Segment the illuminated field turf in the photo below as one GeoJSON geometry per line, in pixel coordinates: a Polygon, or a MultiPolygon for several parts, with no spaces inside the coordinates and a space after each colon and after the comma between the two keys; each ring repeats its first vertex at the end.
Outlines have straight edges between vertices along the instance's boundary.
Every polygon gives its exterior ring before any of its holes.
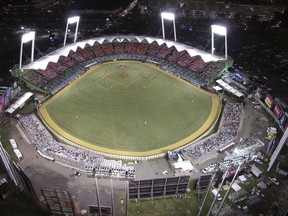
{"type": "Polygon", "coordinates": [[[217,96],[197,88],[171,75],[152,64],[130,61],[116,61],[93,67],[82,76],[41,106],[39,111],[41,116],[48,126],[61,136],[75,143],[98,151],[115,154],[141,156],[162,153],[180,146],[184,145],[200,136],[208,130],[218,118],[220,111],[220,104],[217,96]]]}

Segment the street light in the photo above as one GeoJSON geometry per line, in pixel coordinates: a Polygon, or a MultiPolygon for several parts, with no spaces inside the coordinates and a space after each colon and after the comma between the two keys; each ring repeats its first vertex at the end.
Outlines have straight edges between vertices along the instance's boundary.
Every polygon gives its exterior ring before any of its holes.
{"type": "Polygon", "coordinates": [[[176,32],[175,19],[175,15],[173,13],[163,12],[161,14],[162,27],[163,39],[165,39],[165,34],[164,23],[164,19],[166,19],[172,21],[173,21],[174,37],[175,43],[176,41],[176,32]]]}
{"type": "MultiPolygon", "coordinates": [[[[239,164],[235,173],[228,189],[224,196],[224,198],[223,198],[221,203],[220,206],[217,211],[216,216],[219,216],[220,213],[224,203],[226,199],[233,184],[237,176],[239,171],[240,171],[240,169],[244,162],[243,162],[239,164]]],[[[224,177],[226,177],[226,172],[225,175],[224,177]]],[[[220,188],[219,189],[220,191],[220,188]]]]}
{"type": "Polygon", "coordinates": [[[284,145],[286,145],[288,141],[288,128],[286,128],[286,129],[278,144],[273,153],[270,159],[269,165],[267,171],[269,172],[271,169],[279,154],[284,145]]]}
{"type": "Polygon", "coordinates": [[[211,42],[212,40],[211,45],[212,45],[211,52],[213,56],[215,48],[214,45],[214,34],[217,34],[225,37],[225,59],[227,59],[227,31],[226,27],[221,26],[217,25],[211,25],[211,29],[212,37],[211,42]]]}
{"type": "Polygon", "coordinates": [[[23,48],[23,44],[28,42],[31,41],[32,41],[31,58],[31,62],[35,61],[34,60],[34,52],[35,36],[35,32],[33,31],[28,33],[27,33],[23,35],[22,34],[21,41],[20,54],[19,69],[23,68],[22,67],[22,62],[23,48]]]}
{"type": "Polygon", "coordinates": [[[69,24],[73,24],[76,23],[76,28],[74,38],[74,43],[76,42],[77,38],[78,29],[80,17],[78,16],[74,16],[76,17],[72,17],[68,18],[66,28],[64,40],[63,46],[67,45],[66,44],[67,35],[68,29],[69,24]]]}

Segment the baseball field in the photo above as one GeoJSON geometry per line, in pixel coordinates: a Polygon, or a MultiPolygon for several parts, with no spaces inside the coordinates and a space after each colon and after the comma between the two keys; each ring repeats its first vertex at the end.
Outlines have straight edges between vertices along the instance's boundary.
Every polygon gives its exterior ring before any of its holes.
{"type": "Polygon", "coordinates": [[[207,131],[219,117],[221,105],[217,96],[194,86],[166,72],[152,64],[133,61],[116,61],[95,66],[91,68],[83,75],[52,97],[39,108],[39,113],[46,124],[60,136],[72,142],[94,150],[117,155],[142,156],[163,153],[184,145],[196,139],[207,131]]]}

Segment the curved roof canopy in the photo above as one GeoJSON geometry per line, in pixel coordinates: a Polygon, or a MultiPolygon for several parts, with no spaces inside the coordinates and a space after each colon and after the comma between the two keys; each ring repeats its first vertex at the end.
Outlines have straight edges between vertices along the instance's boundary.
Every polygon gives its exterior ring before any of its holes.
{"type": "Polygon", "coordinates": [[[46,69],[49,62],[54,62],[56,63],[61,55],[67,56],[71,50],[76,51],[78,47],[84,48],[88,43],[91,47],[96,43],[110,42],[117,41],[121,42],[126,41],[134,41],[136,40],[140,42],[144,41],[149,43],[156,42],[160,45],[165,44],[169,47],[175,46],[176,49],[180,52],[185,50],[192,56],[200,55],[204,62],[216,61],[220,60],[224,60],[224,58],[220,57],[192,47],[187,45],[172,41],[168,40],[161,39],[153,37],[137,36],[107,36],[105,37],[101,37],[90,39],[85,40],[71,44],[67,45],[56,50],[25,66],[23,66],[23,69],[46,69]]]}

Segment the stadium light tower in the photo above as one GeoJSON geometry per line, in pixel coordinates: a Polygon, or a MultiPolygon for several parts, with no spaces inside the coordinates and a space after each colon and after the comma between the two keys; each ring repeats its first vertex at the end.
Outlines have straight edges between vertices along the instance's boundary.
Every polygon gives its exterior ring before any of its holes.
{"type": "Polygon", "coordinates": [[[33,31],[28,33],[27,33],[23,35],[22,34],[21,41],[20,54],[19,69],[23,68],[22,67],[22,62],[23,48],[23,44],[28,42],[31,41],[32,41],[31,58],[31,62],[35,61],[34,60],[34,53],[35,37],[35,32],[33,31]]]}
{"type": "Polygon", "coordinates": [[[74,16],[76,17],[69,17],[67,21],[66,29],[65,33],[63,46],[67,45],[66,44],[67,35],[68,31],[69,24],[73,24],[76,23],[76,28],[74,38],[74,43],[76,42],[77,38],[78,29],[80,17],[78,16],[74,16]]]}
{"type": "Polygon", "coordinates": [[[226,27],[221,26],[217,25],[211,25],[211,29],[212,37],[211,41],[212,46],[211,51],[213,55],[214,53],[215,48],[214,45],[214,34],[217,34],[225,37],[225,59],[227,59],[227,35],[227,31],[226,27]]]}
{"type": "Polygon", "coordinates": [[[162,27],[163,39],[165,39],[165,34],[164,23],[164,19],[170,20],[173,21],[174,35],[174,39],[176,43],[176,32],[175,19],[175,15],[173,13],[163,12],[161,14],[162,27]]]}

